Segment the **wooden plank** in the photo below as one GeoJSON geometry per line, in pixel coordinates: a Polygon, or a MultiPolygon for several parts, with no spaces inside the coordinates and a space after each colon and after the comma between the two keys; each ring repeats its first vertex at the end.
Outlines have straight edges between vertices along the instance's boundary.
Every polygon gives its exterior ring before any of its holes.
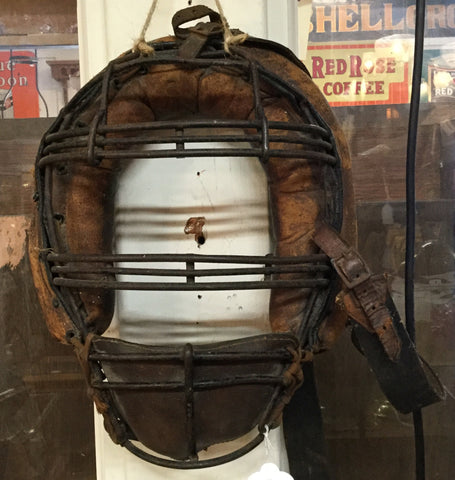
{"type": "Polygon", "coordinates": [[[25,46],[29,47],[40,46],[49,46],[72,45],[78,45],[78,37],[77,33],[66,33],[44,34],[22,34],[0,35],[0,47],[8,47],[25,46]]]}

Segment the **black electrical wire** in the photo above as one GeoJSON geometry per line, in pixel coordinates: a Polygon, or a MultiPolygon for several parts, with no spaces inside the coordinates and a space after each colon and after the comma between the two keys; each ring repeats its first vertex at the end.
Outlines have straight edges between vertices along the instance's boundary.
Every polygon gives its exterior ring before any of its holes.
{"type": "Polygon", "coordinates": [[[47,103],[41,92],[39,88],[38,79],[38,58],[37,49],[35,49],[35,57],[36,61],[35,68],[35,80],[36,88],[37,92],[43,103],[45,108],[47,119],[49,116],[49,111],[47,103]]]}
{"type": "Polygon", "coordinates": [[[1,110],[1,118],[4,119],[4,104],[6,100],[11,93],[12,96],[12,89],[14,84],[13,63],[11,60],[12,54],[13,52],[11,48],[10,50],[10,62],[9,60],[10,68],[10,75],[9,88],[3,99],[2,109],[1,110]]]}
{"type": "MultiPolygon", "coordinates": [[[[422,72],[425,20],[425,0],[416,0],[416,17],[413,73],[412,80],[412,91],[410,105],[406,161],[406,240],[405,269],[405,309],[406,327],[411,339],[415,344],[416,337],[415,324],[414,299],[415,234],[416,214],[415,183],[415,164],[420,101],[420,91],[422,72]]],[[[413,413],[415,448],[415,466],[416,480],[425,480],[425,452],[422,410],[418,410],[413,413]]]]}

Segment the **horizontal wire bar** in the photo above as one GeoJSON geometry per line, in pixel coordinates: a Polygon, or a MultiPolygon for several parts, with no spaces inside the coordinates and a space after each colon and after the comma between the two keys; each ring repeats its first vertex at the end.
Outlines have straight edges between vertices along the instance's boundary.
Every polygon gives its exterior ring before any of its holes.
{"type": "MultiPolygon", "coordinates": [[[[180,150],[176,149],[156,150],[127,150],[123,151],[107,150],[101,150],[95,147],[94,157],[101,162],[103,159],[116,160],[124,160],[140,158],[160,159],[167,158],[184,158],[207,157],[256,157],[261,158],[263,152],[261,148],[228,148],[190,149],[180,150]]],[[[269,149],[269,157],[282,158],[292,158],[301,159],[307,161],[321,161],[331,165],[337,164],[337,159],[333,155],[321,152],[302,150],[269,149]]],[[[39,168],[55,163],[61,162],[72,161],[87,162],[87,157],[86,152],[65,152],[67,153],[50,154],[41,158],[38,163],[39,168]]]]}
{"type": "Polygon", "coordinates": [[[57,277],[53,279],[53,284],[60,287],[87,289],[88,288],[97,288],[115,290],[156,291],[210,291],[233,290],[250,290],[280,288],[310,288],[325,287],[329,284],[329,280],[325,279],[305,279],[283,280],[246,281],[240,282],[196,282],[192,283],[152,282],[126,282],[111,280],[95,280],[64,278],[57,277]]]}
{"type": "MultiPolygon", "coordinates": [[[[206,128],[219,129],[231,128],[242,129],[252,129],[261,130],[262,124],[258,121],[226,120],[183,120],[179,121],[167,121],[147,122],[129,123],[114,125],[99,125],[96,132],[101,135],[106,135],[116,133],[125,133],[149,131],[182,129],[187,132],[196,129],[206,128]]],[[[294,131],[296,132],[316,135],[324,139],[330,139],[330,132],[318,125],[310,124],[279,122],[270,121],[268,125],[269,131],[274,130],[294,131]]],[[[73,128],[66,130],[48,134],[45,138],[46,145],[70,138],[76,138],[86,136],[91,132],[87,125],[86,127],[73,128]]],[[[214,137],[216,140],[216,133],[214,137]]]]}
{"type": "MultiPolygon", "coordinates": [[[[252,143],[262,141],[262,136],[257,134],[243,136],[237,135],[194,135],[174,136],[156,137],[152,138],[148,137],[129,137],[106,138],[99,135],[95,142],[96,147],[139,145],[153,145],[179,143],[194,143],[221,142],[252,143]]],[[[302,138],[288,136],[284,135],[269,135],[269,143],[276,143],[297,144],[303,146],[319,147],[328,151],[333,151],[333,145],[325,140],[308,137],[302,138]]],[[[58,142],[54,142],[45,147],[42,153],[46,155],[70,149],[87,147],[88,143],[88,136],[71,138],[69,141],[58,142]]]]}
{"type": "Polygon", "coordinates": [[[110,266],[71,265],[57,266],[53,266],[50,272],[61,274],[83,273],[136,275],[162,276],[191,277],[206,277],[233,275],[246,275],[263,274],[267,275],[281,273],[299,273],[308,272],[312,273],[317,272],[326,272],[330,271],[330,266],[322,264],[311,264],[309,265],[281,265],[277,266],[244,268],[210,269],[191,270],[191,272],[185,269],[165,269],[143,268],[135,268],[110,266]]]}
{"type": "Polygon", "coordinates": [[[196,58],[186,59],[175,56],[163,57],[165,56],[141,56],[141,57],[126,61],[113,64],[112,68],[113,72],[117,72],[138,65],[138,66],[146,64],[156,64],[160,65],[164,64],[179,65],[193,67],[217,66],[233,68],[235,67],[248,72],[249,62],[242,60],[207,58],[208,59],[200,58],[196,58]]]}
{"type": "MultiPolygon", "coordinates": [[[[264,375],[250,374],[252,375],[237,376],[212,380],[200,381],[196,381],[192,384],[192,388],[197,391],[207,390],[209,389],[225,387],[241,385],[284,385],[285,380],[282,376],[270,375],[264,375]]],[[[141,383],[127,382],[91,381],[92,387],[102,389],[130,390],[145,390],[168,391],[185,391],[185,382],[147,382],[141,383]]]]}
{"type": "Polygon", "coordinates": [[[128,440],[124,443],[124,447],[136,456],[143,460],[156,465],[167,468],[186,470],[198,468],[206,468],[220,465],[231,462],[243,456],[251,451],[259,445],[264,438],[264,434],[260,433],[252,439],[252,440],[241,447],[229,453],[215,457],[202,460],[198,458],[188,458],[184,460],[175,460],[162,457],[141,449],[130,440],[128,440]]]}
{"type": "Polygon", "coordinates": [[[73,262],[169,262],[175,263],[184,262],[248,264],[282,265],[287,264],[291,265],[322,262],[329,264],[329,258],[324,254],[313,254],[298,256],[283,256],[283,257],[272,255],[261,256],[255,255],[213,255],[191,254],[175,254],[171,253],[155,254],[85,254],[60,253],[49,253],[46,259],[50,262],[68,263],[73,262]]]}
{"type": "MultiPolygon", "coordinates": [[[[260,361],[273,362],[282,360],[287,362],[292,359],[291,353],[286,349],[281,352],[238,352],[220,353],[215,351],[210,353],[203,353],[193,352],[193,359],[195,363],[201,362],[202,363],[207,362],[211,363],[226,362],[237,362],[260,361]]],[[[120,361],[143,362],[176,362],[183,363],[182,352],[173,352],[160,352],[138,353],[118,353],[114,354],[104,353],[90,353],[89,360],[102,361],[111,361],[116,362],[120,361]]]]}

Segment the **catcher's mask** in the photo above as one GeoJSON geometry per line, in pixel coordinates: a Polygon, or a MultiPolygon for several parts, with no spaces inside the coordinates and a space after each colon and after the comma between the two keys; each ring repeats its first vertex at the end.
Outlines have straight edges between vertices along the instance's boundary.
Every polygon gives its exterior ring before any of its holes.
{"type": "MultiPolygon", "coordinates": [[[[62,342],[72,343],[86,375],[90,394],[105,419],[105,426],[113,440],[147,461],[176,468],[197,468],[224,463],[245,454],[260,442],[266,428],[279,425],[282,410],[302,381],[301,362],[314,352],[327,347],[345,323],[344,313],[328,318],[338,289],[330,262],[312,240],[314,225],[320,220],[341,231],[343,210],[349,225],[354,225],[349,175],[350,161],[344,138],[328,106],[303,65],[285,47],[252,37],[225,53],[218,14],[204,7],[193,7],[177,13],[173,20],[176,36],[154,42],[155,55],[145,56],[131,50],[113,61],[72,99],[43,138],[36,164],[39,231],[32,261],[35,279],[50,332],[62,342]],[[268,178],[273,252],[265,256],[170,254],[118,254],[112,249],[115,183],[129,159],[146,157],[152,162],[175,157],[257,157],[268,178]],[[269,334],[206,345],[143,345],[102,336],[112,320],[116,290],[161,290],[194,291],[271,289],[269,334]],[[197,454],[208,446],[238,438],[257,427],[259,434],[240,449],[212,460],[199,460],[197,454]],[[185,21],[208,15],[212,21],[186,29],[180,27],[185,21]],[[181,268],[149,268],[153,262],[179,264],[181,268]],[[123,281],[115,277],[124,274],[141,276],[139,281],[123,281]],[[262,281],[242,280],[242,275],[263,275],[262,281]],[[166,145],[162,150],[144,150],[144,145],[166,145]],[[215,148],[212,142],[228,142],[229,147],[215,148]],[[195,143],[209,146],[191,148],[195,143]],[[346,187],[343,208],[343,183],[346,187]],[[161,280],[173,276],[175,281],[161,280]]],[[[345,237],[352,239],[352,232],[344,231],[345,237]]]]}

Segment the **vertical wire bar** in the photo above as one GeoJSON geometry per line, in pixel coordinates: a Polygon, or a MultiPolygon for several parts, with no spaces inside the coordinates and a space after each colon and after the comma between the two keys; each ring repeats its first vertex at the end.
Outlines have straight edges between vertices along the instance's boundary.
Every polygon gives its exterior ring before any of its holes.
{"type": "Polygon", "coordinates": [[[99,163],[95,157],[96,138],[98,134],[98,128],[102,120],[106,120],[108,101],[109,84],[113,68],[113,62],[110,62],[104,74],[101,93],[101,105],[96,115],[91,123],[87,143],[87,160],[89,165],[97,166],[99,163]]]}
{"type": "Polygon", "coordinates": [[[190,261],[186,262],[186,269],[188,273],[187,276],[187,283],[195,283],[195,277],[194,273],[195,267],[195,263],[190,261]]]}
{"type": "MultiPolygon", "coordinates": [[[[44,174],[44,180],[43,191],[39,194],[43,196],[42,202],[43,216],[43,233],[46,237],[46,244],[54,246],[58,245],[57,239],[58,237],[55,226],[54,219],[54,212],[52,203],[53,173],[54,169],[46,168],[44,174]]],[[[87,327],[84,322],[80,320],[80,316],[78,312],[78,308],[75,303],[74,297],[66,292],[60,292],[61,298],[57,293],[57,298],[63,301],[65,306],[71,310],[72,314],[70,317],[72,322],[85,337],[88,332],[87,327]]]]}
{"type": "Polygon", "coordinates": [[[176,150],[178,151],[182,151],[185,149],[185,145],[183,141],[179,140],[178,141],[178,137],[182,137],[184,132],[184,129],[182,128],[176,128],[175,130],[177,138],[176,143],[176,150]]]}
{"type": "Polygon", "coordinates": [[[188,343],[183,348],[183,354],[185,382],[185,394],[186,416],[186,430],[188,445],[191,452],[191,459],[197,459],[197,454],[194,427],[194,358],[192,345],[188,343]]]}
{"type": "Polygon", "coordinates": [[[250,66],[252,76],[252,80],[253,90],[255,102],[255,110],[256,118],[260,120],[261,138],[261,149],[262,151],[260,160],[262,164],[266,164],[269,159],[269,134],[268,121],[265,114],[261,100],[260,95],[259,77],[257,64],[251,61],[250,66]]]}

